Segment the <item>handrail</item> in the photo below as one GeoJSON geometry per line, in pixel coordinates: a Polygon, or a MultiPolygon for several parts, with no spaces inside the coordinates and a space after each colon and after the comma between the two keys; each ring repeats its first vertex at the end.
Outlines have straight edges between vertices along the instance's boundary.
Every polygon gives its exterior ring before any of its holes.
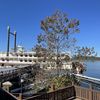
{"type": "Polygon", "coordinates": [[[87,88],[76,86],[75,87],[76,97],[81,99],[90,100],[100,100],[100,91],[95,90],[87,88]]]}
{"type": "Polygon", "coordinates": [[[7,99],[12,100],[17,100],[16,96],[15,96],[9,92],[1,88],[0,89],[0,99],[3,100],[7,99]]]}
{"type": "MultiPolygon", "coordinates": [[[[93,90],[90,88],[86,88],[78,86],[68,86],[70,87],[61,88],[61,89],[50,92],[37,94],[31,97],[26,98],[25,96],[25,99],[23,94],[23,100],[68,100],[76,98],[87,100],[100,100],[100,91],[94,90],[93,90]]],[[[15,96],[18,97],[20,93],[12,93],[12,96],[11,93],[7,93],[9,94],[9,98],[10,96],[15,98],[15,96]]]]}
{"type": "Polygon", "coordinates": [[[66,100],[74,98],[78,98],[86,100],[100,100],[100,91],[89,89],[91,88],[86,88],[78,86],[72,86],[64,88],[51,92],[45,93],[39,95],[39,94],[35,96],[24,99],[27,100],[65,100],[68,99],[66,100]]]}
{"type": "Polygon", "coordinates": [[[38,95],[25,99],[26,100],[65,100],[68,99],[66,100],[71,99],[75,98],[75,93],[74,89],[75,91],[74,86],[70,86],[65,88],[64,88],[51,92],[45,93],[41,93],[43,94],[38,95]]]}
{"type": "Polygon", "coordinates": [[[87,80],[94,83],[100,84],[100,79],[96,78],[83,75],[79,74],[74,74],[75,76],[81,78],[85,80],[87,80]]]}

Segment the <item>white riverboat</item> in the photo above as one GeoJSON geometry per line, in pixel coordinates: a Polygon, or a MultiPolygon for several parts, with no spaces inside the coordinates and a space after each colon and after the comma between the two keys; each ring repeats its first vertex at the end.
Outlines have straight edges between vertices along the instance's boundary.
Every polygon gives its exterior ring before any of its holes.
{"type": "MultiPolygon", "coordinates": [[[[43,68],[43,65],[49,62],[44,61],[43,58],[44,57],[38,57],[36,56],[36,52],[34,51],[25,52],[22,46],[17,46],[16,51],[17,52],[9,52],[9,56],[8,57],[6,52],[1,52],[0,55],[0,66],[4,68],[4,67],[8,67],[6,68],[18,65],[33,65],[37,62],[40,63],[40,67],[43,68]]],[[[71,62],[63,62],[63,66],[62,69],[67,69],[65,68],[70,69],[72,68],[72,66],[71,62]]],[[[50,66],[46,68],[48,69],[48,70],[53,68],[50,66]]],[[[64,57],[63,55],[62,59],[64,57]]],[[[54,67],[53,67],[54,69],[56,68],[54,67]]]]}
{"type": "Polygon", "coordinates": [[[8,65],[6,66],[11,65],[9,66],[18,65],[30,65],[34,64],[37,60],[37,57],[35,56],[36,54],[36,52],[30,51],[32,52],[27,52],[23,51],[23,50],[22,46],[17,46],[17,51],[15,52],[9,52],[9,56],[8,57],[6,52],[0,52],[0,65],[2,66],[6,65],[4,66],[8,65]]]}

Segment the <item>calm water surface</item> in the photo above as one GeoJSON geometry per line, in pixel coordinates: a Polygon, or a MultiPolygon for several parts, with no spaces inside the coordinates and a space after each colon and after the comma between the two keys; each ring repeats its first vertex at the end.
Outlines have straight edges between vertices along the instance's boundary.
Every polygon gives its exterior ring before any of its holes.
{"type": "Polygon", "coordinates": [[[87,64],[86,68],[87,68],[86,72],[84,72],[84,76],[85,75],[92,77],[99,78],[100,80],[100,61],[91,62],[90,60],[90,62],[86,62],[86,66],[87,64]]]}

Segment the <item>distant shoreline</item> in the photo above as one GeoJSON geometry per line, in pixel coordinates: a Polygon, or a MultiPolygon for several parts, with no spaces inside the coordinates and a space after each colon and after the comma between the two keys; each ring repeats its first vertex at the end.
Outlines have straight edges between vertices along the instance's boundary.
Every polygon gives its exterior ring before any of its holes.
{"type": "Polygon", "coordinates": [[[100,57],[83,57],[79,59],[78,58],[74,58],[73,60],[86,61],[100,61],[100,57]]]}

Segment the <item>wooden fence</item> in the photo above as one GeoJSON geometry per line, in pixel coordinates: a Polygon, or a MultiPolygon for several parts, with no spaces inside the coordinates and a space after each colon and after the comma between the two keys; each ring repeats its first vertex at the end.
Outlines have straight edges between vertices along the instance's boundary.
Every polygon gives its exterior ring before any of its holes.
{"type": "Polygon", "coordinates": [[[90,89],[77,86],[75,86],[76,97],[81,99],[84,100],[100,100],[100,91],[92,90],[90,87],[90,89]]]}
{"type": "Polygon", "coordinates": [[[0,89],[0,100],[17,100],[17,98],[13,95],[5,90],[4,91],[1,87],[0,89]]]}
{"type": "MultiPolygon", "coordinates": [[[[86,88],[78,86],[68,86],[70,87],[63,88],[56,91],[51,92],[47,93],[42,93],[38,94],[35,96],[34,96],[27,98],[23,98],[23,100],[73,100],[74,98],[78,98],[82,100],[100,100],[100,91],[94,90],[91,89],[93,88],[88,89],[90,88],[86,88]]],[[[18,93],[16,96],[18,97],[18,93]]]]}
{"type": "Polygon", "coordinates": [[[66,100],[67,98],[67,100],[75,98],[75,93],[74,89],[75,91],[74,86],[69,86],[71,87],[62,88],[64,89],[59,89],[59,90],[47,93],[43,93],[43,94],[36,96],[35,96],[24,100],[66,100]]]}

